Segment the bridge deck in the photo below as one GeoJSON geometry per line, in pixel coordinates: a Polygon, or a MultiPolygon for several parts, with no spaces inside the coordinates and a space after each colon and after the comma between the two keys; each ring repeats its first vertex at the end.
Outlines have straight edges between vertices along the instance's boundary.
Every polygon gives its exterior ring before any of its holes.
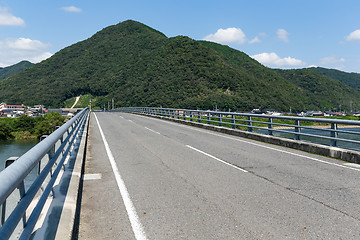
{"type": "Polygon", "coordinates": [[[183,239],[339,239],[360,239],[360,207],[358,203],[360,196],[360,169],[337,160],[249,140],[225,135],[160,120],[122,113],[97,113],[95,118],[94,112],[91,117],[87,159],[85,165],[84,187],[81,209],[79,239],[136,239],[183,239]],[[118,171],[111,164],[96,118],[98,120],[118,171]]]}

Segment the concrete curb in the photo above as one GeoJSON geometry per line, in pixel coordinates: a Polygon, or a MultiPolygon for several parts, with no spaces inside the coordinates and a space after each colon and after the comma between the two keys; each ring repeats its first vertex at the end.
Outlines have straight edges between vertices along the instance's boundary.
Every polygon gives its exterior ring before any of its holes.
{"type": "Polygon", "coordinates": [[[138,114],[156,118],[171,121],[187,125],[209,130],[250,139],[272,144],[278,145],[290,148],[304,151],[321,155],[335,158],[354,163],[360,164],[360,152],[352,150],[345,149],[306,142],[283,138],[273,136],[250,132],[234,129],[201,123],[195,122],[186,121],[181,119],[172,118],[160,116],[156,116],[144,114],[138,114]]]}
{"type": "Polygon", "coordinates": [[[55,239],[60,240],[66,240],[75,239],[74,235],[78,228],[76,221],[77,221],[79,198],[81,198],[81,193],[80,188],[82,179],[82,175],[83,165],[86,154],[86,150],[88,135],[90,116],[90,112],[84,128],[83,134],[78,151],[70,182],[64,205],[56,234],[55,239]]]}

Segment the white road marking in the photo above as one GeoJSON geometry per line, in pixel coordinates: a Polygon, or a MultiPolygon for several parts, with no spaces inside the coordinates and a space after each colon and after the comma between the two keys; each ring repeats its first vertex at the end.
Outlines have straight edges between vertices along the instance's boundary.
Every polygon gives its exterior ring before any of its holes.
{"type": "Polygon", "coordinates": [[[84,181],[89,180],[100,180],[102,177],[101,173],[96,173],[98,174],[85,174],[83,175],[83,179],[84,181]]]}
{"type": "Polygon", "coordinates": [[[189,145],[186,145],[187,147],[196,151],[203,154],[220,162],[237,169],[243,172],[247,173],[248,171],[244,169],[238,167],[234,165],[220,159],[207,153],[200,150],[189,145]]]}
{"type": "Polygon", "coordinates": [[[124,119],[124,117],[120,116],[119,117],[119,118],[124,119]]]}
{"type": "Polygon", "coordinates": [[[295,156],[305,158],[314,161],[326,164],[335,166],[352,170],[360,172],[360,169],[355,168],[344,165],[339,164],[335,163],[329,162],[312,157],[307,156],[291,152],[275,148],[252,142],[247,141],[240,139],[239,139],[232,137],[222,135],[210,132],[204,131],[199,130],[195,128],[195,130],[208,133],[212,135],[218,136],[233,140],[249,144],[260,147],[265,148],[271,150],[280,152],[295,156]]]}
{"type": "MultiPolygon", "coordinates": [[[[356,171],[360,172],[360,168],[356,168],[348,166],[347,165],[349,164],[344,163],[344,165],[335,163],[329,162],[312,157],[307,156],[287,151],[271,147],[256,143],[229,136],[218,134],[211,132],[211,130],[204,130],[189,126],[171,122],[166,121],[168,124],[180,126],[186,128],[190,128],[197,131],[210,134],[212,135],[221,137],[245,143],[264,148],[271,150],[280,152],[291,155],[308,159],[314,161],[330,165],[339,167],[356,171]]],[[[165,120],[155,119],[159,121],[163,121],[165,120]]],[[[146,116],[143,117],[146,118],[146,116]]]]}
{"type": "Polygon", "coordinates": [[[94,114],[95,118],[97,122],[107,154],[115,176],[117,184],[127,211],[130,222],[136,239],[139,240],[146,240],[147,238],[142,225],[137,214],[135,207],[132,202],[131,199],[124,182],[122,179],[112,153],[106,139],[99,122],[97,117],[95,113],[94,114]]]}
{"type": "Polygon", "coordinates": [[[360,168],[360,165],[355,163],[344,163],[345,166],[355,167],[356,168],[360,168]]]}
{"type": "Polygon", "coordinates": [[[130,122],[134,122],[133,121],[129,119],[128,121],[130,122]]]}
{"type": "Polygon", "coordinates": [[[160,135],[160,133],[147,127],[144,128],[150,131],[160,135]]]}

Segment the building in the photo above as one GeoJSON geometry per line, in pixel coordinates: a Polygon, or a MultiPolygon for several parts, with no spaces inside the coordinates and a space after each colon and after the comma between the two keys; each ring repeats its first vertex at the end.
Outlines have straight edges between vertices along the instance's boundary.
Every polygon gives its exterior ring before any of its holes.
{"type": "Polygon", "coordinates": [[[24,105],[10,105],[5,103],[1,103],[0,106],[0,116],[5,117],[17,117],[25,113],[26,106],[24,105]]]}

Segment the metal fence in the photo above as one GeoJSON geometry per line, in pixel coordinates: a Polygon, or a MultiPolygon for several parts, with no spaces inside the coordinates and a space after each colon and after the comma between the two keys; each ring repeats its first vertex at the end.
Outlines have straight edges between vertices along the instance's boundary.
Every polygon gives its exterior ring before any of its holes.
{"type": "Polygon", "coordinates": [[[150,115],[162,116],[164,117],[181,119],[187,121],[195,121],[201,123],[216,125],[251,132],[255,132],[289,138],[300,141],[307,141],[337,147],[347,148],[355,150],[360,150],[360,121],[354,120],[347,120],[327,118],[300,117],[294,116],[283,116],[243,113],[231,112],[209,111],[183,109],[163,108],[134,107],[129,108],[120,108],[112,110],[119,111],[132,112],[150,115]]]}
{"type": "Polygon", "coordinates": [[[31,149],[2,171],[0,173],[0,239],[8,239],[18,233],[20,239],[29,239],[47,198],[52,191],[55,181],[60,171],[64,166],[64,162],[72,152],[74,144],[80,138],[89,114],[89,109],[86,108],[79,113],[31,149]],[[6,209],[7,204],[7,200],[10,195],[17,195],[18,201],[13,210],[6,209]],[[26,178],[34,169],[37,170],[38,175],[28,188],[24,183],[26,178]],[[14,232],[20,224],[20,233],[14,232]]]}

